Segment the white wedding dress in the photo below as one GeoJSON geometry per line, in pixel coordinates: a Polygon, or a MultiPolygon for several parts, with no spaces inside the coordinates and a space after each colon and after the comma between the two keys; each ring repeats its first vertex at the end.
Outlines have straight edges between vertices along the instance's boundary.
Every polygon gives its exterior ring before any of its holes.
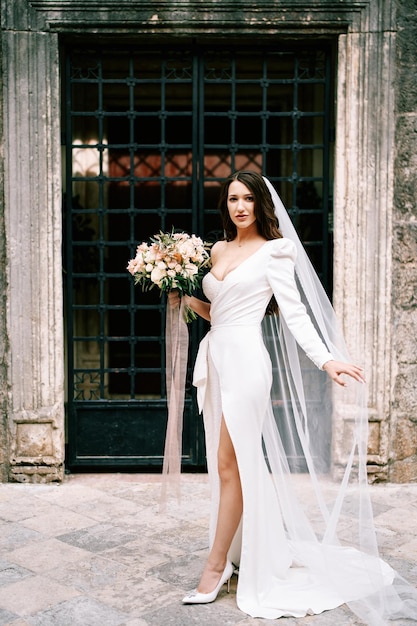
{"type": "Polygon", "coordinates": [[[274,293],[279,307],[279,315],[303,350],[318,368],[332,357],[317,332],[301,301],[294,277],[295,246],[290,239],[282,238],[265,243],[220,282],[211,271],[203,279],[203,289],[211,304],[211,329],[201,342],[194,370],[194,384],[197,388],[198,403],[204,417],[207,459],[212,495],[210,531],[210,545],[214,539],[219,499],[219,481],[217,467],[217,454],[221,419],[223,415],[235,449],[243,492],[243,513],[241,523],[230,550],[230,559],[239,569],[237,593],[237,606],[252,617],[274,618],[315,614],[364,597],[371,597],[381,588],[391,585],[395,572],[379,558],[352,547],[340,545],[335,537],[317,536],[287,480],[288,467],[284,450],[280,445],[271,404],[272,364],[263,339],[261,325],[268,302],[274,293]],[[275,449],[270,448],[270,441],[275,441],[275,449]]]}

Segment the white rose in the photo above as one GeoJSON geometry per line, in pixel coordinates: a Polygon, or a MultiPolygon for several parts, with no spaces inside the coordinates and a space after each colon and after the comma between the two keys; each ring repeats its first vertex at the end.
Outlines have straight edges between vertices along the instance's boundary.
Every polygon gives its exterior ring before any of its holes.
{"type": "Polygon", "coordinates": [[[179,251],[183,258],[184,259],[188,259],[193,255],[194,251],[194,247],[191,242],[192,241],[187,241],[185,242],[179,246],[179,251]]]}
{"type": "Polygon", "coordinates": [[[159,286],[162,280],[162,279],[166,277],[166,269],[164,268],[158,267],[162,264],[158,264],[158,266],[154,268],[151,273],[151,278],[152,282],[153,282],[159,286]]]}

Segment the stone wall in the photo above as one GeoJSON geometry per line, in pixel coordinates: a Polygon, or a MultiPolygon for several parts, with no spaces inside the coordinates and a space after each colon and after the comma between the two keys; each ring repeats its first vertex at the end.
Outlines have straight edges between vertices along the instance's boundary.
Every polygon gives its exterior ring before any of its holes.
{"type": "Polygon", "coordinates": [[[3,125],[3,101],[2,54],[1,39],[0,41],[0,313],[0,426],[0,482],[4,482],[7,478],[9,462],[8,457],[8,422],[7,418],[8,414],[7,409],[8,390],[7,373],[7,352],[8,344],[6,324],[6,317],[3,313],[6,309],[6,295],[7,291],[6,278],[6,241],[4,217],[4,148],[3,125]]]}
{"type": "Polygon", "coordinates": [[[388,479],[393,482],[417,481],[417,4],[416,0],[397,0],[397,59],[395,144],[396,148],[393,219],[393,322],[392,373],[393,389],[391,415],[391,443],[388,479]]]}

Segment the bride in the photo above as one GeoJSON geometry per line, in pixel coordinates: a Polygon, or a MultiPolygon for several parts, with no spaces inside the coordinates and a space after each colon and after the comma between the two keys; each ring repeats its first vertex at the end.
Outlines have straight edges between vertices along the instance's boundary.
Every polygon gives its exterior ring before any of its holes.
{"type": "MultiPolygon", "coordinates": [[[[193,379],[204,420],[208,469],[212,494],[210,529],[210,552],[197,587],[183,598],[183,604],[211,603],[238,567],[237,606],[252,617],[274,618],[315,614],[347,603],[367,623],[379,626],[390,617],[417,615],[417,601],[407,583],[376,554],[371,513],[366,486],[366,408],[364,402],[365,377],[361,366],[350,363],[331,307],[276,192],[267,179],[252,171],[239,171],[229,177],[222,187],[219,203],[226,238],[212,246],[212,270],[203,278],[203,290],[209,302],[185,295],[183,303],[212,324],[210,330],[199,346],[193,379]],[[347,463],[334,506],[330,504],[321,484],[330,485],[331,426],[339,405],[342,415],[349,412],[351,428],[345,444],[347,463]],[[341,387],[340,395],[326,388],[325,378],[341,387]],[[348,528],[351,537],[342,543],[337,532],[348,528]],[[299,493],[300,478],[308,480],[309,490],[299,493]],[[347,510],[354,520],[355,530],[347,523],[347,510]],[[305,354],[315,367],[309,367],[305,354]]],[[[177,291],[169,294],[170,308],[180,305],[177,291]]]]}

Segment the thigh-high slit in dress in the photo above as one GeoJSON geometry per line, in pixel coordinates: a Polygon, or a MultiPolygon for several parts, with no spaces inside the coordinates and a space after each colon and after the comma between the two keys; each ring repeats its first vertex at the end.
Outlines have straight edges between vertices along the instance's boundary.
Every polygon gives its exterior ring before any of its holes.
{"type": "Polygon", "coordinates": [[[194,384],[197,388],[198,403],[204,419],[207,460],[212,496],[210,531],[210,546],[213,541],[217,520],[219,493],[217,458],[221,420],[223,416],[235,450],[242,488],[243,508],[241,523],[230,548],[229,557],[238,568],[237,606],[250,616],[270,618],[316,614],[373,593],[373,584],[388,585],[392,580],[392,570],[388,565],[353,548],[330,545],[318,540],[305,521],[300,508],[289,511],[279,490],[287,488],[273,480],[270,466],[265,459],[265,441],[270,430],[277,436],[271,405],[272,370],[270,357],[263,340],[261,324],[268,303],[274,293],[282,317],[299,345],[319,369],[332,357],[317,333],[301,301],[294,278],[295,246],[288,238],[267,241],[252,255],[220,281],[210,272],[204,277],[203,289],[211,304],[211,329],[201,342],[194,369],[194,384]],[[302,533],[297,526],[306,523],[302,533]]]}

